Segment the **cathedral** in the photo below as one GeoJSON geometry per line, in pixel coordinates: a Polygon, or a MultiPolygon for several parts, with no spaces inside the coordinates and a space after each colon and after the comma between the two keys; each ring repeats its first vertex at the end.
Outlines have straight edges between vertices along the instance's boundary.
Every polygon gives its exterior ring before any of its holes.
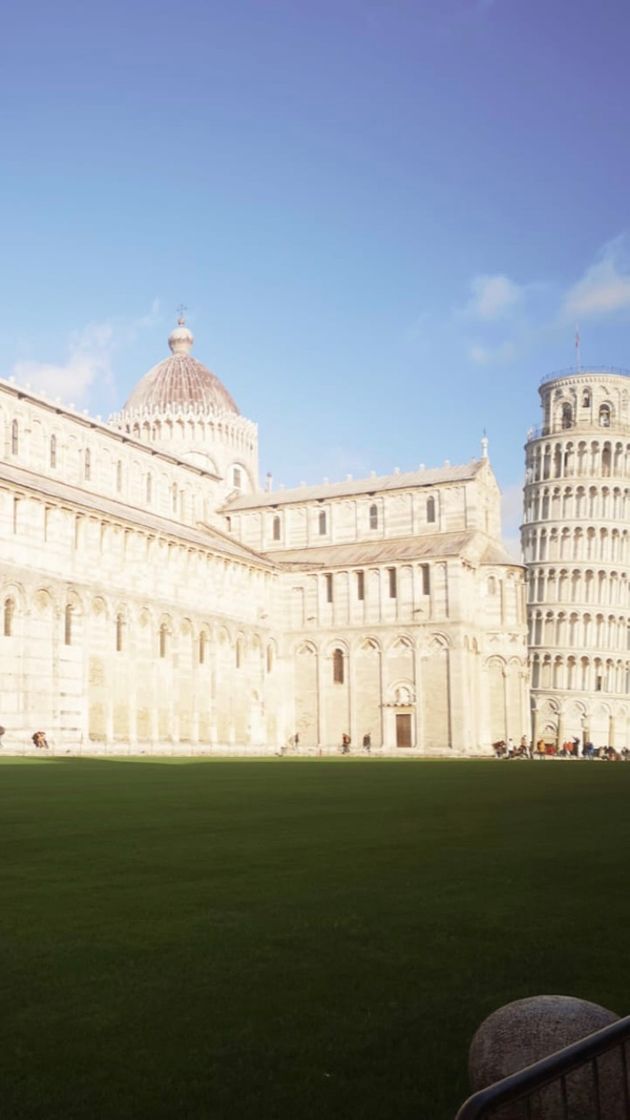
{"type": "Polygon", "coordinates": [[[106,422],[7,380],[0,381],[0,699],[5,749],[28,750],[35,730],[44,729],[53,752],[199,754],[332,753],[348,738],[352,749],[401,756],[465,756],[489,753],[493,741],[530,735],[524,569],[505,552],[500,539],[500,495],[483,440],[481,457],[466,464],[273,491],[259,486],[256,424],[243,417],[222,381],[191,354],[194,338],[182,318],[168,339],[170,354],[141,378],[125,405],[106,422]]]}

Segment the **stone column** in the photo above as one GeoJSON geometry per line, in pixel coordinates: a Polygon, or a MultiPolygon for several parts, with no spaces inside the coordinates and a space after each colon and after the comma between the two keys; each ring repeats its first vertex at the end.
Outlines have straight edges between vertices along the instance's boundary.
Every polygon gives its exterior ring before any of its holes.
{"type": "Polygon", "coordinates": [[[323,655],[319,649],[315,653],[316,659],[316,683],[317,705],[317,734],[318,746],[321,747],[325,745],[326,729],[324,695],[323,667],[322,665],[323,655]]]}
{"type": "Polygon", "coordinates": [[[422,657],[421,652],[414,644],[413,653],[413,667],[414,673],[413,678],[415,705],[414,732],[415,740],[414,745],[415,749],[422,749],[424,738],[422,680],[420,670],[420,665],[422,657]]]}

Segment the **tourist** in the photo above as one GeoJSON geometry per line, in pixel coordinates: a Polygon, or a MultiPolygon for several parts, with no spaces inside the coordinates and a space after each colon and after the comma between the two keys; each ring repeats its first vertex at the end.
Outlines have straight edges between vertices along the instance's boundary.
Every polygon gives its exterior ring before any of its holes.
{"type": "Polygon", "coordinates": [[[0,747],[2,747],[2,739],[5,733],[5,728],[2,726],[0,726],[0,747]]]}
{"type": "Polygon", "coordinates": [[[368,731],[363,737],[362,745],[366,752],[366,753],[370,753],[371,749],[371,735],[368,731]]]}
{"type": "Polygon", "coordinates": [[[342,739],[341,748],[342,754],[347,754],[350,750],[351,737],[346,733],[342,734],[342,739]]]}
{"type": "Polygon", "coordinates": [[[47,743],[45,732],[40,730],[35,732],[32,737],[32,741],[37,749],[47,749],[49,746],[48,741],[47,743]]]}

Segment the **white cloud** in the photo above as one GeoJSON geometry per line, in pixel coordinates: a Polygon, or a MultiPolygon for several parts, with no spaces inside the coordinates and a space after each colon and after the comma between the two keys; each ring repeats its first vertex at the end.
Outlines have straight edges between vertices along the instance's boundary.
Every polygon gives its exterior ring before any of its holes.
{"type": "Polygon", "coordinates": [[[484,366],[511,362],[516,357],[516,346],[510,341],[506,341],[502,343],[494,346],[489,346],[478,343],[472,343],[469,348],[468,353],[468,357],[475,365],[484,366]]]}
{"type": "Polygon", "coordinates": [[[113,346],[114,330],[110,323],[89,324],[81,330],[72,333],[69,340],[67,361],[59,364],[28,360],[17,362],[11,371],[16,380],[24,384],[29,384],[36,391],[45,391],[49,397],[59,397],[65,402],[84,404],[91,387],[98,378],[108,382],[111,378],[110,358],[113,346]]]}
{"type": "Polygon", "coordinates": [[[591,318],[600,318],[623,311],[630,311],[630,261],[628,255],[627,238],[623,235],[605,245],[598,258],[587,270],[583,277],[566,293],[562,308],[562,318],[570,321],[591,318]]]}
{"type": "Polygon", "coordinates": [[[466,315],[486,321],[496,320],[504,316],[519,304],[523,295],[523,289],[503,274],[488,275],[481,274],[474,277],[471,283],[471,297],[464,310],[466,315]]]}
{"type": "Polygon", "coordinates": [[[22,360],[15,363],[11,372],[16,381],[29,385],[36,391],[43,391],[51,398],[59,397],[63,402],[84,405],[87,401],[91,390],[97,383],[111,385],[113,380],[112,359],[114,352],[122,346],[130,343],[140,330],[154,326],[158,321],[160,306],[156,297],[147,313],[135,319],[93,323],[71,333],[68,339],[66,360],[59,363],[45,362],[34,360],[22,360]]]}

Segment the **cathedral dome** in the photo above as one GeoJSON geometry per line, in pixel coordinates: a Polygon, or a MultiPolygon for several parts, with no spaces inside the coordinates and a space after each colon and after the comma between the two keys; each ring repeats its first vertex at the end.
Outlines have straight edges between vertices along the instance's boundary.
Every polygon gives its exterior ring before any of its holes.
{"type": "Polygon", "coordinates": [[[216,375],[190,354],[194,338],[181,317],[168,340],[172,355],[151,368],[136,386],[125,404],[123,412],[164,413],[171,411],[192,411],[215,413],[231,412],[238,415],[239,411],[231,395],[216,375]]]}

